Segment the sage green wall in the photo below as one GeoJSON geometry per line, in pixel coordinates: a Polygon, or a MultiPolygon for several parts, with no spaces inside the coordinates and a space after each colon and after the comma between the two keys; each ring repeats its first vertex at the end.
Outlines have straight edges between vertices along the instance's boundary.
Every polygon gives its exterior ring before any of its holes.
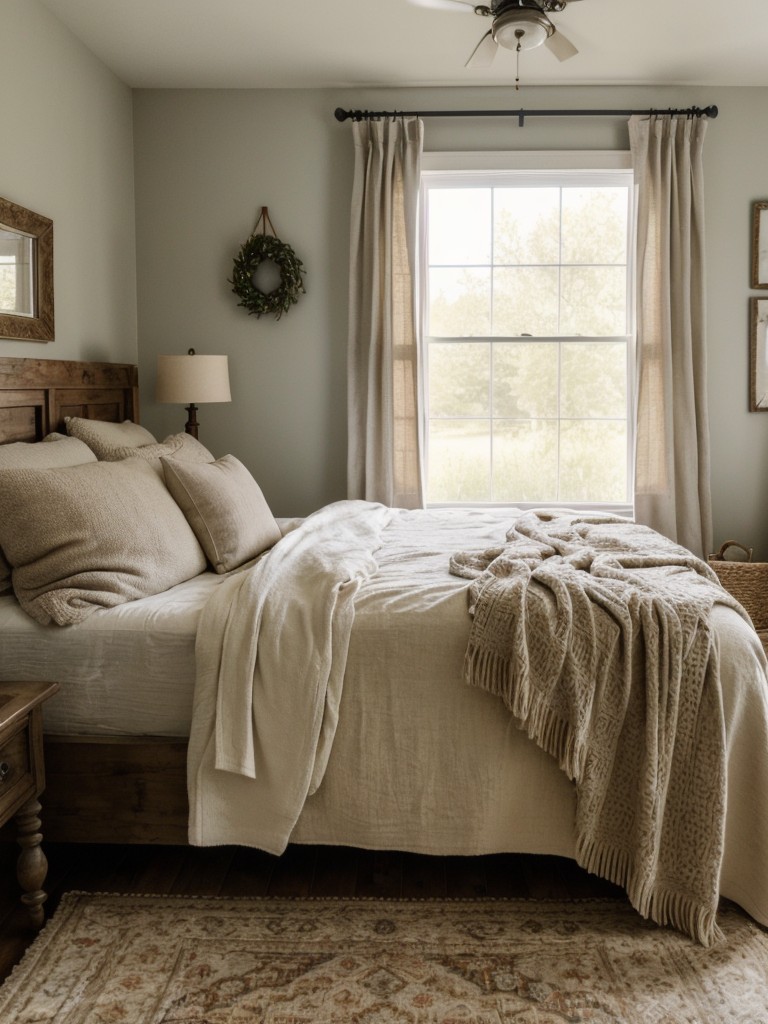
{"type": "Polygon", "coordinates": [[[137,362],[135,227],[134,217],[132,99],[130,90],[99,62],[38,0],[0,0],[0,196],[53,219],[54,231],[55,342],[35,343],[0,339],[0,356],[137,362]]]}
{"type": "MultiPolygon", "coordinates": [[[[156,354],[188,349],[230,355],[233,404],[201,407],[202,438],[218,455],[232,450],[251,468],[278,515],[302,514],[345,495],[348,200],[353,160],[349,126],[333,120],[335,106],[375,109],[540,108],[638,108],[717,104],[721,115],[710,124],[705,149],[710,400],[715,540],[734,536],[755,547],[757,557],[768,558],[768,415],[748,413],[748,299],[751,210],[753,200],[768,197],[768,135],[765,131],[768,89],[738,88],[591,88],[502,90],[486,88],[346,91],[137,91],[134,96],[138,250],[139,346],[145,423],[160,433],[180,428],[183,409],[156,406],[151,400],[156,354]],[[254,318],[239,308],[227,282],[233,257],[254,226],[261,205],[267,205],[278,235],[294,247],[307,266],[307,295],[280,320],[254,318]]],[[[530,118],[522,129],[515,119],[430,119],[424,123],[427,150],[627,148],[624,120],[530,118]]]]}

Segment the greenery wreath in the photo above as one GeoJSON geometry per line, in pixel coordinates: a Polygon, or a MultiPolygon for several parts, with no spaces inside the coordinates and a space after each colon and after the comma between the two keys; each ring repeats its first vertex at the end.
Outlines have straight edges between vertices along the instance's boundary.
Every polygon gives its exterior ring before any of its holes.
{"type": "MultiPolygon", "coordinates": [[[[233,285],[233,292],[240,297],[239,305],[258,317],[265,314],[274,314],[277,320],[297,302],[300,294],[305,292],[303,275],[306,271],[302,262],[291,247],[272,235],[254,232],[244,243],[234,261],[233,276],[229,283],[233,285]],[[268,294],[262,291],[254,284],[254,274],[263,261],[272,261],[280,272],[280,284],[268,294]]],[[[262,218],[266,221],[268,215],[263,207],[262,218]]]]}

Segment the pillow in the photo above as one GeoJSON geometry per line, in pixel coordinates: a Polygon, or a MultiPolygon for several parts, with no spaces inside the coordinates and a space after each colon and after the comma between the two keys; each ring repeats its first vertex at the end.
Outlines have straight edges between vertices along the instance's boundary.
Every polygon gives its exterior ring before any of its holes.
{"type": "MultiPolygon", "coordinates": [[[[96,457],[88,446],[76,438],[56,433],[52,433],[43,438],[43,442],[16,442],[0,446],[0,471],[9,468],[36,468],[40,469],[71,466],[95,461],[96,457]]],[[[0,594],[11,589],[11,569],[0,547],[0,594]]]]}
{"type": "Polygon", "coordinates": [[[96,461],[96,456],[86,444],[76,438],[54,433],[46,435],[42,442],[17,442],[0,445],[0,470],[12,468],[62,468],[96,461]]]}
{"type": "Polygon", "coordinates": [[[65,417],[66,430],[68,434],[81,440],[94,452],[99,460],[107,457],[106,453],[116,447],[133,447],[156,443],[156,439],[148,430],[129,420],[118,423],[74,417],[65,417]]]}
{"type": "Polygon", "coordinates": [[[177,446],[171,456],[178,460],[199,463],[211,463],[215,461],[214,455],[192,435],[185,433],[165,437],[163,444],[176,444],[177,446]]]}
{"type": "Polygon", "coordinates": [[[281,533],[260,488],[246,467],[231,454],[209,464],[196,464],[167,457],[161,459],[167,487],[186,517],[215,571],[224,573],[252,559],[280,539],[281,533]]]}
{"type": "Polygon", "coordinates": [[[214,461],[214,456],[196,439],[192,435],[185,433],[168,436],[164,441],[138,446],[116,446],[103,450],[105,454],[98,456],[105,461],[118,461],[122,459],[132,457],[144,459],[152,464],[154,468],[162,478],[163,472],[160,460],[162,456],[171,456],[186,461],[202,463],[209,463],[214,461]]]}
{"type": "Polygon", "coordinates": [[[0,490],[0,543],[13,569],[13,587],[24,610],[39,622],[63,625],[80,622],[99,607],[109,607],[163,591],[202,572],[206,567],[205,557],[184,516],[157,475],[145,461],[130,459],[116,463],[94,462],[63,469],[8,469],[3,472],[0,490]]]}

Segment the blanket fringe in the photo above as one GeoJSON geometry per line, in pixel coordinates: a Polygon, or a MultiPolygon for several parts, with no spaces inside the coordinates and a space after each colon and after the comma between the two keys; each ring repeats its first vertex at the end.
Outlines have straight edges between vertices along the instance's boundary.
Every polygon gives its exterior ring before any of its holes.
{"type": "Polygon", "coordinates": [[[625,890],[631,904],[644,918],[649,919],[662,926],[671,926],[693,938],[704,946],[709,947],[723,940],[723,934],[716,922],[717,904],[709,909],[685,893],[668,890],[647,880],[634,879],[631,862],[627,851],[613,848],[584,837],[578,837],[576,847],[576,859],[578,864],[586,870],[619,886],[625,890]]]}
{"type": "Polygon", "coordinates": [[[547,704],[545,698],[521,680],[514,679],[509,661],[499,655],[470,643],[466,651],[464,667],[464,678],[470,684],[501,698],[527,735],[546,752],[556,759],[561,770],[573,781],[579,779],[582,775],[586,751],[583,745],[577,745],[574,731],[569,722],[555,714],[547,704]]]}
{"type": "MultiPolygon", "coordinates": [[[[501,655],[470,644],[465,655],[465,679],[471,684],[501,698],[517,720],[521,729],[545,751],[556,759],[560,767],[573,782],[582,778],[585,753],[584,747],[577,748],[573,729],[567,721],[555,715],[547,705],[543,696],[523,680],[514,678],[511,663],[501,655]]],[[[716,923],[717,904],[710,909],[686,894],[668,890],[649,881],[636,878],[629,854],[625,851],[582,837],[577,837],[576,860],[584,869],[621,887],[626,891],[631,904],[642,916],[661,925],[674,927],[706,946],[711,946],[723,937],[716,923]]]]}

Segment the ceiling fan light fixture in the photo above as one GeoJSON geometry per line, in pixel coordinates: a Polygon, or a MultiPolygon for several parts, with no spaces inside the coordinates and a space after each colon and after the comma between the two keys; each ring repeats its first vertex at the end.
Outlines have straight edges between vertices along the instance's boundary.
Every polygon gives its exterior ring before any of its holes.
{"type": "Polygon", "coordinates": [[[492,35],[497,44],[510,50],[525,49],[532,49],[543,44],[555,31],[554,26],[544,13],[530,8],[515,8],[500,13],[495,17],[492,28],[492,35]]]}

